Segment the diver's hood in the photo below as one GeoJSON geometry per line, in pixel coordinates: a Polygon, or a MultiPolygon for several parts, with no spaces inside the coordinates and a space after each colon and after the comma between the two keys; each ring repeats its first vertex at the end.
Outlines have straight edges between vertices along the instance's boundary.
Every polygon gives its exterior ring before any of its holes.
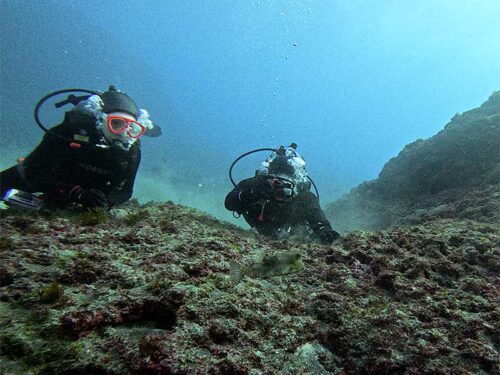
{"type": "Polygon", "coordinates": [[[110,86],[107,91],[100,95],[103,105],[102,109],[104,113],[108,114],[114,112],[123,112],[127,113],[131,115],[136,119],[138,118],[139,112],[138,108],[136,104],[133,99],[126,94],[120,91],[116,90],[114,86],[110,86]]]}

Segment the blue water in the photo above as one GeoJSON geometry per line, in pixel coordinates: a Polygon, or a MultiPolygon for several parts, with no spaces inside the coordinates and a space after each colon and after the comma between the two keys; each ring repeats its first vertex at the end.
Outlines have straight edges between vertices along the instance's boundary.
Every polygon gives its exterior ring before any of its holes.
{"type": "MultiPolygon", "coordinates": [[[[253,148],[270,147],[296,142],[308,163],[308,170],[320,189],[322,204],[327,204],[362,181],[375,178],[386,161],[397,154],[405,145],[419,138],[427,138],[438,132],[455,113],[477,107],[495,90],[500,89],[500,1],[486,1],[291,1],[215,1],[138,1],[60,1],[2,0],[0,4],[0,84],[0,167],[13,165],[16,157],[26,154],[39,142],[42,134],[33,121],[32,110],[38,99],[50,91],[71,87],[105,90],[111,84],[128,93],[164,129],[162,138],[143,138],[143,158],[134,194],[141,200],[172,200],[202,208],[222,218],[230,219],[232,214],[224,211],[222,199],[231,186],[227,177],[227,168],[238,155],[253,148]]],[[[266,154],[257,154],[240,163],[235,172],[235,179],[251,176],[266,154]]],[[[63,111],[45,107],[43,115],[44,120],[54,125],[63,117],[63,111]]]]}

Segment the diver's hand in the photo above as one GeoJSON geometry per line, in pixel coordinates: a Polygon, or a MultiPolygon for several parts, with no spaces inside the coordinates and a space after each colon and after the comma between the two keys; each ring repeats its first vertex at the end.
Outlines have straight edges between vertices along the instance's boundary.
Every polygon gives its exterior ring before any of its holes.
{"type": "Polygon", "coordinates": [[[271,198],[273,194],[273,187],[268,181],[263,181],[263,182],[251,188],[246,189],[242,190],[239,194],[239,200],[243,203],[254,203],[260,200],[264,199],[266,200],[271,198]]]}
{"type": "Polygon", "coordinates": [[[108,203],[107,199],[105,195],[101,190],[95,189],[85,189],[78,186],[71,190],[70,194],[69,199],[74,202],[82,205],[89,208],[108,207],[108,203]]]}
{"type": "Polygon", "coordinates": [[[255,187],[257,188],[246,189],[240,192],[239,195],[239,200],[243,203],[254,203],[262,199],[268,200],[271,196],[267,191],[261,188],[255,187]]]}
{"type": "Polygon", "coordinates": [[[330,244],[335,240],[339,238],[340,238],[340,234],[332,229],[331,227],[327,226],[323,226],[318,229],[317,234],[322,244],[330,244]]]}

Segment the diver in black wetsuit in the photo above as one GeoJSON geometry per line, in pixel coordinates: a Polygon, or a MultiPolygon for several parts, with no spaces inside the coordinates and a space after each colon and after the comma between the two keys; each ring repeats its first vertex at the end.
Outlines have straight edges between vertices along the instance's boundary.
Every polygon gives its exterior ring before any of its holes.
{"type": "Polygon", "coordinates": [[[320,207],[319,200],[316,195],[309,191],[311,185],[307,178],[304,159],[295,151],[294,147],[282,148],[273,153],[263,164],[263,169],[257,172],[255,177],[243,180],[226,196],[225,207],[229,210],[243,215],[248,224],[261,234],[275,238],[285,238],[291,235],[299,234],[299,227],[308,227],[319,239],[324,244],[329,244],[340,237],[339,233],[333,230],[320,207]]]}
{"type": "Polygon", "coordinates": [[[153,125],[146,110],[138,110],[134,101],[127,95],[110,86],[109,90],[99,95],[94,95],[77,104],[73,110],[66,112],[63,123],[50,129],[41,142],[25,159],[21,158],[19,164],[1,172],[0,177],[0,198],[10,189],[17,189],[30,193],[41,192],[45,201],[51,205],[61,207],[76,203],[88,208],[101,207],[106,208],[126,202],[132,195],[135,177],[141,160],[140,137],[149,129],[153,129],[153,125]]]}

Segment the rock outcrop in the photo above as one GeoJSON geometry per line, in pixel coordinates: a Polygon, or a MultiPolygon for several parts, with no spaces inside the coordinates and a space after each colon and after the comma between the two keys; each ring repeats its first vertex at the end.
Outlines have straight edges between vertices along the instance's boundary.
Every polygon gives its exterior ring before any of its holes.
{"type": "Polygon", "coordinates": [[[406,146],[399,155],[385,164],[377,179],[363,183],[341,199],[328,206],[327,214],[335,227],[343,231],[355,229],[375,229],[386,228],[395,224],[416,223],[438,217],[496,221],[500,218],[500,90],[478,108],[464,113],[455,115],[442,131],[427,140],[418,140],[406,146]]]}
{"type": "Polygon", "coordinates": [[[115,211],[110,218],[105,213],[77,215],[62,213],[27,215],[4,210],[0,211],[0,374],[107,374],[404,374],[494,373],[500,370],[498,333],[500,329],[499,272],[500,229],[498,225],[470,220],[441,219],[387,231],[350,233],[331,246],[268,240],[192,209],[170,203],[157,203],[115,211]],[[301,273],[267,279],[244,278],[237,286],[232,285],[229,275],[231,261],[249,263],[265,254],[294,250],[302,252],[305,268],[301,273]]]}

